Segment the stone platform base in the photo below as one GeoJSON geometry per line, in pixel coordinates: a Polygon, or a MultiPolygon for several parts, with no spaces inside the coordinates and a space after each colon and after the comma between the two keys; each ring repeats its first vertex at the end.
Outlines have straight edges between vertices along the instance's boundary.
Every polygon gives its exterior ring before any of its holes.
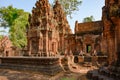
{"type": "Polygon", "coordinates": [[[41,58],[37,57],[38,58],[34,57],[3,57],[5,58],[0,58],[0,68],[3,69],[9,69],[18,70],[29,71],[33,71],[38,72],[49,75],[55,75],[60,72],[62,71],[62,69],[60,65],[59,64],[59,58],[55,57],[50,58],[52,57],[47,58],[43,57],[45,58],[41,58]]]}

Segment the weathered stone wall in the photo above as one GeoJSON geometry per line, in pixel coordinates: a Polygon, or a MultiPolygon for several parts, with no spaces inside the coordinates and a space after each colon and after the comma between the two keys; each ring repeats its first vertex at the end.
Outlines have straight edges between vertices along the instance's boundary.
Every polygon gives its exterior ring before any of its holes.
{"type": "Polygon", "coordinates": [[[102,46],[104,46],[102,42],[102,38],[101,34],[96,34],[98,35],[93,34],[89,34],[87,33],[83,35],[73,34],[75,35],[66,35],[65,40],[65,50],[67,54],[70,54],[70,50],[74,55],[81,55],[79,54],[89,55],[93,55],[94,53],[94,51],[96,51],[96,55],[99,54],[97,55],[102,54],[104,53],[102,51],[104,50],[101,48],[105,48],[102,46]],[[86,46],[90,46],[91,48],[89,52],[88,51],[88,47],[86,46]]]}
{"type": "Polygon", "coordinates": [[[116,53],[119,53],[119,49],[120,50],[118,46],[119,46],[119,41],[120,43],[119,39],[118,34],[119,36],[119,27],[120,29],[119,21],[120,17],[119,19],[120,12],[118,11],[120,10],[119,1],[117,0],[106,0],[105,2],[105,6],[103,7],[102,20],[104,24],[104,31],[103,32],[104,36],[103,36],[106,40],[108,44],[107,43],[107,48],[109,57],[108,60],[109,64],[113,63],[112,62],[117,60],[117,56],[116,53]]]}
{"type": "Polygon", "coordinates": [[[108,61],[105,60],[109,57],[105,56],[74,56],[74,62],[75,62],[79,63],[90,62],[94,65],[95,64],[96,66],[98,62],[98,64],[103,64],[108,61]]]}
{"type": "Polygon", "coordinates": [[[103,25],[102,21],[97,21],[93,22],[89,22],[81,23],[76,22],[75,27],[75,34],[83,34],[88,33],[88,34],[92,33],[97,34],[102,32],[103,25]]]}
{"type": "Polygon", "coordinates": [[[0,68],[7,69],[19,70],[28,71],[33,71],[43,73],[49,75],[54,75],[62,71],[62,69],[59,64],[59,58],[40,58],[32,57],[34,58],[26,57],[6,57],[2,58],[1,56],[0,61],[0,68]]]}
{"type": "Polygon", "coordinates": [[[13,47],[12,43],[8,37],[6,36],[4,36],[0,41],[0,56],[15,56],[14,53],[15,55],[14,51],[16,50],[12,50],[14,49],[11,47],[13,47]]]}

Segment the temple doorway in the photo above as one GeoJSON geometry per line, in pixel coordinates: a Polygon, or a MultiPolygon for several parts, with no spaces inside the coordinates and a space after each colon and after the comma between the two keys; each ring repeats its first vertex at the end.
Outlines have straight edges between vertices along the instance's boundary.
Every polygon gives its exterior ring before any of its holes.
{"type": "Polygon", "coordinates": [[[91,52],[92,48],[90,44],[89,44],[87,45],[86,46],[86,52],[89,53],[91,52]]]}
{"type": "Polygon", "coordinates": [[[6,56],[10,56],[7,54],[10,52],[6,51],[6,56]]]}

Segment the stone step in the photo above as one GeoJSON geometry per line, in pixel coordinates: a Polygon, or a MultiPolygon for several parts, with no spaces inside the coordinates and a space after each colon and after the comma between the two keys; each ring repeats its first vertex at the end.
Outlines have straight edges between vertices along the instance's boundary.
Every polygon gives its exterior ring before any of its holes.
{"type": "Polygon", "coordinates": [[[70,71],[70,70],[68,66],[69,65],[63,65],[64,70],[66,71],[70,71]]]}

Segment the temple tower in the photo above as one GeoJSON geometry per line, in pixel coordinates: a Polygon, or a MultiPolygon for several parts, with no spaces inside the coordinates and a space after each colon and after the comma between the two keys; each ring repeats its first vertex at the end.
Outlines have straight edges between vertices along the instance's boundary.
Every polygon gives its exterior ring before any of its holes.
{"type": "Polygon", "coordinates": [[[65,51],[65,39],[64,39],[66,34],[71,34],[72,32],[69,25],[67,20],[66,15],[61,5],[58,0],[56,0],[56,2],[54,6],[53,7],[54,14],[54,18],[58,24],[57,26],[59,34],[59,40],[60,38],[59,43],[59,48],[58,49],[60,53],[64,53],[65,51]]]}
{"type": "Polygon", "coordinates": [[[58,34],[56,26],[57,26],[56,19],[55,21],[53,11],[49,3],[48,4],[48,0],[40,0],[38,1],[37,1],[35,5],[37,7],[33,7],[32,13],[33,14],[29,16],[29,25],[27,31],[28,48],[28,55],[39,56],[47,56],[56,55],[58,48],[58,46],[59,34],[58,34]]]}

